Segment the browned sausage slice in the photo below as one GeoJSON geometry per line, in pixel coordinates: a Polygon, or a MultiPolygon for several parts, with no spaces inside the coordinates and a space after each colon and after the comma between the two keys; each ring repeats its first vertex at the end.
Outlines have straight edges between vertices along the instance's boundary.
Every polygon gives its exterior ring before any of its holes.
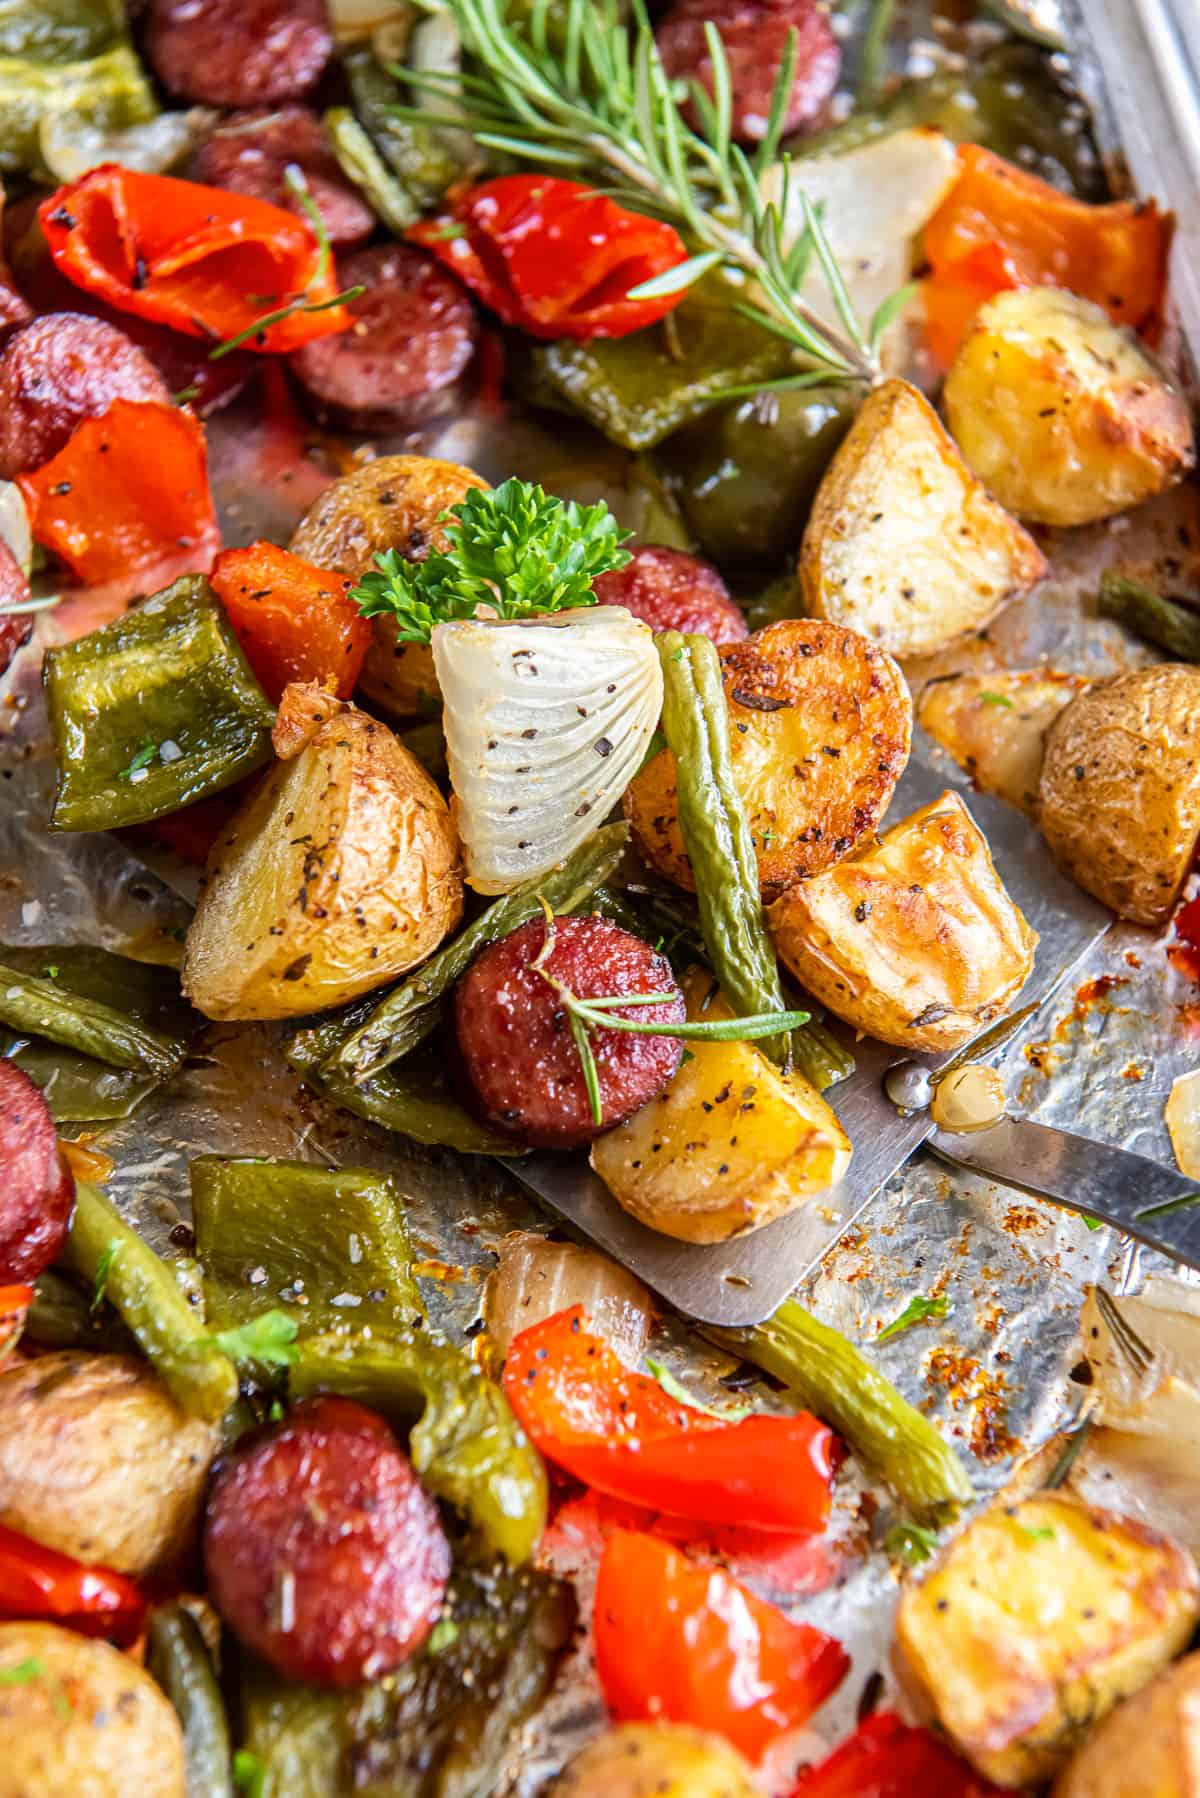
{"type": "Polygon", "coordinates": [[[325,1396],[302,1403],[280,1424],[228,1459],[217,1472],[209,1500],[205,1536],[205,1559],[211,1595],[223,1617],[245,1643],[288,1678],[331,1686],[348,1686],[379,1678],[403,1663],[423,1643],[440,1611],[450,1569],[450,1552],[435,1506],[382,1418],[351,1400],[325,1396]]]}
{"type": "Polygon", "coordinates": [[[0,478],[10,480],[47,462],[62,448],[84,418],[102,416],[116,399],[165,404],[171,399],[166,384],[146,355],[113,325],[80,313],[54,313],[33,321],[12,336],[0,354],[0,478]]]}
{"type": "MultiPolygon", "coordinates": [[[[626,1118],[661,1091],[681,1064],[682,1042],[676,1037],[633,1034],[600,1028],[590,1035],[601,1095],[602,1124],[594,1121],[582,1063],[560,995],[532,965],[544,946],[547,926],[539,917],[483,951],[456,988],[455,1009],[458,1042],[467,1073],[488,1120],[530,1145],[559,1148],[580,1146],[626,1118]]],[[[553,948],[543,963],[543,970],[580,998],[659,993],[670,995],[661,1005],[630,1007],[615,1014],[658,1025],[683,1022],[686,1008],[668,961],[642,940],[603,918],[570,916],[555,919],[553,948]]]]}
{"type": "Polygon", "coordinates": [[[669,630],[708,635],[719,647],[746,639],[749,633],[746,621],[715,567],[700,558],[665,546],[650,545],[638,548],[625,568],[600,575],[594,582],[594,591],[601,604],[622,606],[657,632],[669,630]]]}
{"type": "Polygon", "coordinates": [[[146,42],[147,51],[156,72],[170,92],[204,104],[243,107],[297,98],[309,91],[319,79],[332,52],[332,35],[325,0],[150,0],[146,42]]]}
{"type": "Polygon", "coordinates": [[[696,81],[712,96],[713,72],[703,26],[710,20],[719,31],[729,67],[733,99],[733,135],[742,142],[758,142],[766,135],[772,94],[792,28],[797,34],[794,73],[783,129],[787,134],[823,124],[827,105],[836,87],[842,55],[825,9],[815,0],[676,0],[655,33],[665,69],[673,78],[696,81]]]}
{"type": "Polygon", "coordinates": [[[454,408],[476,348],[477,326],[473,307],[463,288],[422,251],[402,244],[366,248],[338,261],[341,286],[363,285],[367,291],[349,306],[356,322],[348,332],[309,343],[292,355],[289,362],[319,416],[353,429],[385,431],[413,427],[454,408]]]}
{"type": "Polygon", "coordinates": [[[50,1266],[63,1247],[74,1200],[74,1178],[60,1154],[55,1126],[44,1097],[27,1075],[10,1060],[0,1058],[0,1284],[28,1283],[50,1266]]]}
{"type": "Polygon", "coordinates": [[[287,208],[303,216],[303,206],[283,181],[285,169],[291,164],[300,167],[334,248],[350,247],[366,239],[374,228],[374,216],[363,197],[342,172],[319,116],[300,104],[243,111],[219,123],[198,146],[189,171],[194,180],[287,208]]]}

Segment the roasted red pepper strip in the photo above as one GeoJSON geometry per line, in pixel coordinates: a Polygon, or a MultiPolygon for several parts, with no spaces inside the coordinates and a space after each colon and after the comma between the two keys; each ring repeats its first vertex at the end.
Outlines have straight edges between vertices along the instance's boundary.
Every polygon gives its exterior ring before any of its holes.
{"type": "Polygon", "coordinates": [[[598,1491],[672,1515],[763,1530],[816,1533],[824,1529],[829,1510],[834,1439],[827,1427],[805,1412],[786,1417],[755,1416],[730,1424],[674,1401],[654,1380],[627,1370],[607,1343],[587,1330],[582,1306],[572,1307],[520,1333],[510,1345],[503,1381],[511,1404],[527,1434],[546,1458],[598,1491]]]}
{"type": "MultiPolygon", "coordinates": [[[[237,336],[261,318],[303,295],[310,306],[330,301],[339,290],[332,256],[322,270],[320,247],[308,226],[289,211],[247,196],[187,181],[106,164],[56,191],[39,209],[39,219],[56,267],[74,283],[123,311],[217,343],[237,336]]],[[[346,330],[353,321],[344,306],[295,313],[248,340],[248,348],[284,354],[312,340],[346,330]]]]}
{"type": "Polygon", "coordinates": [[[21,1284],[0,1286],[0,1359],[15,1345],[21,1334],[29,1307],[33,1300],[34,1292],[32,1286],[21,1284]]]}
{"type": "Polygon", "coordinates": [[[140,1634],[146,1604],[136,1585],[125,1576],[106,1568],[88,1566],[0,1525],[0,1619],[53,1621],[83,1634],[108,1638],[127,1646],[140,1634]]]}
{"type": "Polygon", "coordinates": [[[910,1727],[894,1714],[880,1713],[868,1719],[826,1759],[802,1776],[792,1798],[919,1798],[1003,1798],[998,1789],[976,1775],[972,1769],[923,1729],[910,1727]]]}
{"type": "Polygon", "coordinates": [[[80,580],[90,584],[119,580],[171,557],[189,556],[191,567],[206,570],[221,543],[207,477],[206,445],[202,425],[186,410],[118,399],[102,418],[85,420],[53,460],[19,479],[35,540],[52,550],[80,580]]]}
{"type": "Polygon", "coordinates": [[[682,301],[684,290],[654,299],[629,299],[629,291],[687,260],[687,248],[673,227],[628,210],[579,183],[543,175],[525,174],[503,177],[450,194],[451,210],[414,226],[407,236],[428,248],[504,321],[540,339],[622,337],[654,323],[682,301]]]}
{"type": "Polygon", "coordinates": [[[758,1760],[778,1734],[804,1723],[838,1686],[851,1664],[840,1643],[808,1624],[792,1621],[775,1607],[760,1600],[722,1570],[697,1566],[657,1537],[620,1531],[607,1544],[599,1566],[593,1619],[597,1670],[608,1708],[616,1721],[666,1720],[718,1731],[752,1760],[758,1760]]]}
{"type": "Polygon", "coordinates": [[[305,560],[266,542],[260,542],[223,552],[214,563],[210,579],[227,612],[253,670],[268,696],[277,703],[288,683],[335,679],[339,698],[350,698],[372,638],[372,628],[348,594],[354,583],[340,575],[322,571],[305,560]]]}

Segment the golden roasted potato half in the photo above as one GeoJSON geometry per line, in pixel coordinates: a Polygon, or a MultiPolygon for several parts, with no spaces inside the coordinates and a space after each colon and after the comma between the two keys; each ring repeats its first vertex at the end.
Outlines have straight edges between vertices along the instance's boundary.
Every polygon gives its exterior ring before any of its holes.
{"type": "Polygon", "coordinates": [[[1049,728],[1039,790],[1039,820],[1056,861],[1080,886],[1125,919],[1144,925],[1160,925],[1170,914],[1194,858],[1200,827],[1200,667],[1177,663],[1163,663],[1129,672],[1094,686],[1073,699],[1049,728]]]}
{"type": "Polygon", "coordinates": [[[1001,504],[1021,517],[1050,525],[1071,526],[1100,520],[1130,508],[1176,483],[1194,464],[1193,428],[1187,402],[1132,333],[1117,326],[1100,307],[1054,287],[1002,292],[980,307],[947,376],[943,399],[949,427],[968,464],[1001,504]]]}
{"type": "Polygon", "coordinates": [[[186,1798],[187,1780],[182,1730],[174,1707],[152,1677],[129,1654],[55,1625],[30,1622],[0,1623],[0,1798],[149,1798],[186,1798]]]}
{"type": "Polygon", "coordinates": [[[952,1541],[922,1580],[903,1595],[897,1617],[896,1642],[900,1674],[979,1773],[1003,1786],[1036,1785],[1060,1772],[1087,1729],[1123,1698],[1145,1685],[1184,1648],[1200,1615],[1200,1585],[1194,1560],[1178,1545],[1139,1524],[1057,1492],[990,1506],[952,1541]]]}
{"type": "Polygon", "coordinates": [[[383,724],[311,684],[286,688],[273,735],[279,761],[247,799],[210,854],[203,893],[185,941],[183,987],[197,1008],[213,1019],[277,1019],[328,1008],[384,984],[426,957],[458,923],[464,902],[459,843],[448,807],[429,775],[383,724]]]}
{"type": "Polygon", "coordinates": [[[762,1798],[763,1788],[756,1784],[751,1769],[738,1752],[718,1736],[686,1726],[662,1722],[620,1724],[584,1746],[553,1787],[554,1798],[762,1798]]]}
{"type": "Polygon", "coordinates": [[[1089,684],[1083,677],[1049,670],[955,674],[929,682],[917,703],[917,722],[971,777],[980,791],[997,795],[1029,815],[1036,815],[1046,732],[1060,712],[1089,684]]]}
{"type": "Polygon", "coordinates": [[[768,911],[768,924],[779,955],[808,993],[859,1030],[882,1041],[913,1050],[947,1050],[964,1042],[1003,1011],[1023,986],[1032,968],[1037,938],[1001,883],[986,841],[958,794],[949,791],[891,828],[877,843],[819,876],[790,888],[768,911]]]}
{"type": "MultiPolygon", "coordinates": [[[[463,499],[468,491],[488,484],[465,466],[422,456],[380,457],[336,481],[322,493],[296,528],[288,548],[320,567],[358,579],[384,550],[396,549],[409,560],[422,561],[431,550],[443,551],[448,547],[440,515],[463,499]]],[[[423,713],[440,696],[430,649],[424,644],[396,644],[394,620],[383,614],[371,620],[374,638],[360,677],[360,689],[370,700],[399,717],[423,713]]]]}
{"type": "Polygon", "coordinates": [[[0,1376],[0,1523],[75,1559],[139,1576],[177,1566],[191,1545],[200,1513],[208,1470],[219,1443],[214,1428],[183,1413],[147,1363],[125,1355],[62,1351],[10,1365],[0,1376]]]}
{"type": "MultiPolygon", "coordinates": [[[[800,1073],[781,1073],[752,1042],[695,1041],[688,1044],[691,1054],[662,1092],[622,1125],[601,1135],[592,1145],[591,1165],[625,1210],[656,1231],[690,1243],[716,1242],[768,1223],[839,1182],[850,1163],[851,1145],[837,1118],[816,1089],[800,1073]]],[[[717,1018],[735,1015],[706,970],[696,969],[682,983],[690,1018],[717,1018]]]]}
{"type": "Polygon", "coordinates": [[[1159,1675],[1134,1696],[1123,1701],[1088,1736],[1053,1789],[1053,1798],[1193,1798],[1200,1789],[1200,1653],[1193,1653],[1159,1675]]]}
{"type": "Polygon", "coordinates": [[[833,459],[818,491],[803,540],[799,568],[808,613],[858,631],[897,657],[925,655],[984,627],[1009,599],[1031,588],[1047,571],[1046,559],[1026,531],[983,489],[925,397],[908,383],[893,378],[871,392],[833,459]]]}
{"type": "MultiPolygon", "coordinates": [[[[804,618],[775,623],[721,652],[733,771],[753,835],[763,897],[773,897],[796,880],[817,874],[843,857],[881,819],[909,756],[913,705],[904,677],[892,658],[855,631],[804,618]]],[[[641,854],[663,875],[691,891],[696,886],[679,826],[674,754],[664,749],[644,767],[626,792],[625,809],[641,854]]]]}

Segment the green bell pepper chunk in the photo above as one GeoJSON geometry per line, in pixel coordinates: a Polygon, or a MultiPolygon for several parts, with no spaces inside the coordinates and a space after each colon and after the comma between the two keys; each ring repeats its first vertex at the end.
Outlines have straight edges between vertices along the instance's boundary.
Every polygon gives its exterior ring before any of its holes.
{"type": "Polygon", "coordinates": [[[252,673],[222,606],[203,577],[187,576],[119,618],[84,637],[46,653],[44,679],[59,776],[50,828],[60,830],[112,829],[158,818],[230,785],[269,760],[274,711],[252,673]]]}
{"type": "Polygon", "coordinates": [[[370,1335],[329,1334],[305,1338],[288,1373],[290,1395],[298,1399],[325,1390],[352,1397],[387,1416],[399,1430],[408,1432],[412,1464],[431,1491],[467,1516],[491,1549],[516,1566],[530,1559],[545,1525],[547,1494],[544,1465],[514,1417],[502,1391],[463,1351],[428,1332],[372,1331],[370,1335]]]}
{"type": "Polygon", "coordinates": [[[409,191],[390,169],[365,128],[347,106],[327,109],[324,118],[325,128],[340,167],[348,180],[361,190],[379,219],[396,235],[401,235],[420,217],[420,210],[409,191]]]}
{"type": "Polygon", "coordinates": [[[133,49],[124,43],[86,60],[47,67],[21,57],[0,57],[0,172],[43,172],[38,133],[42,120],[50,114],[69,111],[82,122],[104,129],[122,129],[154,119],[158,111],[147,77],[133,49]]]}
{"type": "Polygon", "coordinates": [[[436,206],[448,188],[465,174],[464,167],[437,127],[398,117],[395,109],[405,103],[408,97],[370,49],[348,51],[342,60],[357,118],[413,209],[413,219],[436,206]]]}
{"type": "Polygon", "coordinates": [[[190,1161],[189,1170],[197,1257],[204,1271],[205,1310],[211,1332],[236,1328],[269,1310],[284,1309],[303,1333],[329,1330],[339,1326],[404,1327],[423,1317],[424,1307],[411,1270],[413,1257],[403,1218],[404,1196],[392,1177],[371,1170],[322,1168],[308,1164],[210,1156],[190,1161]]]}
{"type": "Polygon", "coordinates": [[[120,0],[0,0],[0,58],[27,58],[39,64],[65,64],[97,56],[126,35],[125,7],[120,0]]]}

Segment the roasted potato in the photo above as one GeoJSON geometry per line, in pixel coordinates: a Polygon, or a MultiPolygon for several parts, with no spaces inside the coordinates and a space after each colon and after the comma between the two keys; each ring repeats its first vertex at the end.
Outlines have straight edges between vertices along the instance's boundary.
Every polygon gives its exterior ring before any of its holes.
{"type": "MultiPolygon", "coordinates": [[[[373,565],[376,554],[394,548],[413,561],[423,560],[430,550],[443,551],[449,546],[439,517],[472,489],[488,485],[471,470],[458,464],[421,456],[388,456],[375,459],[326,488],[300,522],[289,543],[290,550],[323,568],[357,579],[373,565]]],[[[430,649],[423,644],[396,644],[394,620],[382,614],[372,620],[374,638],[360,677],[361,692],[374,703],[399,717],[423,713],[440,696],[430,649]]]]}
{"type": "Polygon", "coordinates": [[[898,657],[925,655],[985,626],[1008,600],[1032,587],[1047,572],[1046,560],[1030,536],[987,492],[974,476],[923,394],[905,382],[894,378],[871,392],[822,480],[803,538],[799,569],[807,610],[815,617],[856,630],[898,657]]]}
{"type": "Polygon", "coordinates": [[[187,1783],[182,1732],[176,1712],[153,1678],[132,1659],[108,1644],[44,1622],[0,1623],[0,1798],[144,1798],[186,1798],[187,1783]]]}
{"type": "Polygon", "coordinates": [[[280,759],[244,803],[210,854],[203,894],[186,937],[182,986],[197,1008],[213,1019],[276,1019],[324,1009],[376,988],[424,959],[460,921],[463,899],[459,844],[447,805],[429,776],[383,724],[311,684],[286,688],[273,736],[280,759]]]}
{"type": "Polygon", "coordinates": [[[1050,1779],[1063,1768],[1087,1728],[1125,1697],[1143,1686],[1184,1648],[1200,1614],[1200,1583],[1193,1558],[1176,1544],[1137,1523],[1059,1492],[1045,1492],[1018,1502],[992,1504],[949,1544],[924,1578],[902,1596],[895,1637],[901,1676],[981,1774],[1001,1785],[1022,1787],[1050,1779]]]}
{"type": "MultiPolygon", "coordinates": [[[[690,1243],[716,1242],[764,1225],[838,1183],[849,1165],[852,1147],[836,1116],[815,1088],[799,1073],[782,1074],[753,1043],[695,1041],[689,1043],[690,1054],[663,1092],[622,1125],[601,1135],[592,1145],[591,1165],[625,1210],[656,1231],[690,1243]]],[[[693,970],[683,982],[689,1018],[721,1018],[734,1013],[706,970],[693,970]]]]}
{"type": "Polygon", "coordinates": [[[933,681],[924,689],[917,706],[917,722],[971,776],[979,790],[999,796],[1029,815],[1036,814],[1046,731],[1062,709],[1089,684],[1083,677],[1034,668],[1026,671],[956,674],[933,681]]]}
{"type": "Polygon", "coordinates": [[[1165,662],[1123,674],[1077,695],[1049,728],[1039,790],[1039,820],[1056,861],[1083,888],[1123,918],[1142,925],[1158,926],[1170,915],[1194,858],[1200,827],[1200,667],[1165,662]]]}
{"type": "Polygon", "coordinates": [[[1025,519],[1058,526],[1081,525],[1119,513],[1174,485],[1194,464],[1193,430],[1187,402],[1132,333],[1117,326],[1100,307],[1054,287],[1002,292],[980,307],[947,376],[943,399],[949,427],[967,463],[1003,506],[1025,519]]]}
{"type": "Polygon", "coordinates": [[[891,828],[878,842],[821,875],[793,886],[769,909],[768,924],[779,955],[805,989],[837,1015],[872,1037],[911,1050],[946,1050],[962,1044],[1003,1010],[1024,984],[1032,968],[1037,937],[1007,893],[995,869],[986,841],[958,794],[950,791],[891,828]]]}
{"type": "Polygon", "coordinates": [[[85,1563],[100,1563],[137,1577],[177,1565],[191,1544],[217,1439],[212,1427],[182,1411],[147,1363],[126,1355],[60,1351],[10,1365],[0,1376],[0,1523],[85,1563]]]}
{"type": "Polygon", "coordinates": [[[664,1723],[622,1723],[585,1745],[553,1787],[554,1798],[761,1798],[763,1788],[756,1784],[751,1769],[738,1752],[720,1737],[688,1726],[664,1723]]]}
{"type": "Polygon", "coordinates": [[[1155,1678],[1136,1695],[1123,1701],[1090,1733],[1053,1789],[1053,1798],[1195,1798],[1200,1789],[1200,1653],[1193,1653],[1155,1678]]]}
{"type": "MultiPolygon", "coordinates": [[[[882,817],[909,756],[913,704],[902,673],[890,657],[854,631],[802,618],[771,625],[721,652],[733,769],[754,839],[763,896],[771,899],[795,880],[815,875],[845,856],[882,817]]],[[[624,806],[640,851],[659,873],[693,891],[695,882],[679,827],[674,755],[664,749],[646,765],[628,788],[624,806]]]]}

